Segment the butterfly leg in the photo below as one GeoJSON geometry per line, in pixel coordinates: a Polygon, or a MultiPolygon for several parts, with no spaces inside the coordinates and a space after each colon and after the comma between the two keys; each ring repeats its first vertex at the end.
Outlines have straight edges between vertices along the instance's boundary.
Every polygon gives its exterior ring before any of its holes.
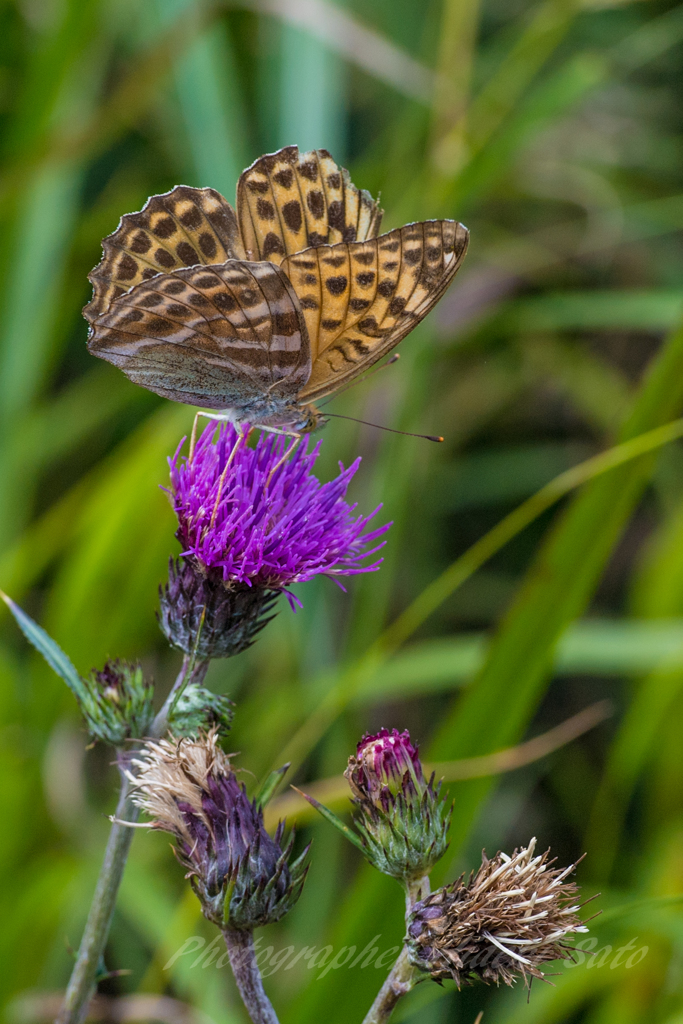
{"type": "Polygon", "coordinates": [[[232,415],[218,412],[199,410],[196,414],[194,420],[191,435],[189,458],[191,461],[196,443],[197,430],[199,417],[204,417],[210,420],[221,421],[234,422],[232,415]]]}
{"type": "Polygon", "coordinates": [[[294,452],[302,440],[302,436],[299,434],[297,435],[289,435],[294,437],[292,444],[289,447],[271,470],[268,476],[265,487],[267,488],[271,480],[275,473],[280,467],[294,452]]]}
{"type": "Polygon", "coordinates": [[[267,425],[254,424],[253,428],[278,435],[300,439],[302,435],[300,431],[283,429],[267,425]]]}
{"type": "Polygon", "coordinates": [[[237,425],[236,430],[237,434],[237,438],[220,478],[215,502],[210,523],[209,529],[213,528],[218,510],[224,482],[233,459],[241,443],[247,440],[251,431],[247,431],[245,435],[242,432],[241,425],[237,425]]]}

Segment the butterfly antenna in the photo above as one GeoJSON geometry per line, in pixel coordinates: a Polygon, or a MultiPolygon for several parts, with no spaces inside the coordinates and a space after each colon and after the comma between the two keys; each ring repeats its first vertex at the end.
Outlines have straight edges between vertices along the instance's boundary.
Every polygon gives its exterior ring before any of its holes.
{"type": "Polygon", "coordinates": [[[395,363],[400,359],[400,353],[395,353],[384,364],[369,372],[364,376],[352,382],[334,393],[326,402],[320,403],[320,409],[327,405],[333,399],[344,393],[356,385],[365,381],[377,373],[395,363]]]}
{"type": "Polygon", "coordinates": [[[404,431],[373,423],[352,417],[339,414],[327,413],[325,418],[340,418],[389,432],[417,438],[424,439],[434,442],[443,442],[445,437],[434,435],[425,435],[404,431]]]}

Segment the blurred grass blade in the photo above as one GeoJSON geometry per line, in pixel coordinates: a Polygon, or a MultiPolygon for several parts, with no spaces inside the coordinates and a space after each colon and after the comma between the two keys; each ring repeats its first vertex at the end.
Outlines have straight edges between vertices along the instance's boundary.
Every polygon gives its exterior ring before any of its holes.
{"type": "MultiPolygon", "coordinates": [[[[441,727],[429,756],[436,758],[481,754],[519,738],[540,700],[551,669],[553,652],[563,630],[583,611],[596,586],[602,570],[652,472],[654,456],[650,456],[615,466],[611,474],[591,482],[554,526],[528,572],[524,584],[495,637],[486,662],[477,679],[441,727]],[[493,707],[497,710],[494,720],[490,714],[493,707]]],[[[622,442],[614,452],[657,433],[662,422],[679,412],[683,401],[683,328],[671,335],[651,366],[632,411],[621,432],[622,442]]],[[[452,850],[458,851],[491,784],[472,782],[459,785],[456,795],[459,811],[454,824],[452,850]]]]}
{"type": "Polygon", "coordinates": [[[68,657],[54,640],[12,600],[4,592],[0,591],[0,595],[13,615],[25,637],[43,657],[48,664],[66,683],[79,701],[87,696],[86,691],[80,676],[68,657]]]}
{"type": "Polygon", "coordinates": [[[382,34],[364,25],[350,14],[323,0],[234,0],[234,5],[246,7],[259,13],[270,15],[316,37],[331,49],[369,74],[391,86],[403,94],[427,104],[431,102],[434,80],[434,73],[382,34]]]}
{"type": "MultiPolygon", "coordinates": [[[[174,62],[174,77],[185,130],[189,141],[195,180],[191,183],[201,187],[209,186],[218,190],[231,201],[239,174],[250,161],[250,147],[247,141],[247,117],[236,67],[236,60],[225,20],[208,25],[202,30],[188,26],[188,31],[196,35],[190,46],[174,62]]],[[[202,6],[193,0],[157,0],[156,6],[160,19],[165,26],[174,21],[197,21],[202,6]]]]}
{"type": "MultiPolygon", "coordinates": [[[[683,619],[641,620],[608,620],[590,618],[571,624],[560,640],[555,653],[553,670],[556,675],[585,675],[609,677],[631,676],[658,669],[675,675],[683,669],[683,619]]],[[[455,690],[469,683],[484,664],[491,640],[485,633],[459,634],[449,639],[430,640],[413,643],[395,655],[361,686],[350,705],[355,707],[455,690]]]]}
{"type": "Polygon", "coordinates": [[[609,329],[647,330],[655,332],[674,329],[683,316],[683,291],[676,289],[658,291],[618,290],[607,291],[598,290],[582,293],[548,293],[535,298],[518,300],[506,305],[504,313],[505,328],[514,332],[609,329]]]}
{"type": "Polygon", "coordinates": [[[446,170],[462,163],[464,156],[466,111],[470,92],[480,14],[480,0],[444,0],[441,21],[437,79],[434,94],[432,136],[432,159],[437,168],[446,170]]]}
{"type": "Polygon", "coordinates": [[[529,23],[498,67],[493,75],[474,100],[468,113],[468,143],[473,153],[482,148],[507,115],[515,106],[520,97],[566,35],[581,7],[575,0],[546,0],[536,8],[529,23]]]}
{"type": "Polygon", "coordinates": [[[280,73],[278,93],[278,130],[277,147],[297,144],[302,151],[325,147],[338,161],[342,161],[347,148],[346,135],[346,70],[339,54],[321,39],[298,26],[285,22],[280,27],[280,73]]]}

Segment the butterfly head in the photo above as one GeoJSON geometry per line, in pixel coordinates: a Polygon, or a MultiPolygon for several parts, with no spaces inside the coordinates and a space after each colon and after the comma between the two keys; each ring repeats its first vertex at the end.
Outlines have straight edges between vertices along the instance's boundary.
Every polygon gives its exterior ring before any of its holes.
{"type": "Polygon", "coordinates": [[[312,405],[300,407],[300,415],[298,421],[293,427],[300,433],[311,433],[321,428],[328,422],[328,418],[321,413],[316,407],[312,405]]]}

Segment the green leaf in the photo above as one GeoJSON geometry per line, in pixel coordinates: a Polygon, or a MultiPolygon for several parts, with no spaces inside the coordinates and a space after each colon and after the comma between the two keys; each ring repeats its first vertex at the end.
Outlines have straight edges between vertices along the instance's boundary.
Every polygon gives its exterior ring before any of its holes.
{"type": "Polygon", "coordinates": [[[359,836],[347,826],[329,809],[319,802],[313,797],[305,793],[294,786],[291,786],[294,790],[307,800],[309,804],[313,807],[349,841],[361,851],[367,857],[367,852],[359,836]]]}
{"type": "Polygon", "coordinates": [[[28,641],[36,648],[50,666],[67,684],[79,702],[87,697],[87,693],[80,675],[68,657],[54,640],[15,603],[4,592],[0,591],[0,597],[4,600],[28,641]]]}
{"type": "Polygon", "coordinates": [[[289,762],[280,768],[272,771],[265,777],[258,790],[256,795],[256,799],[261,808],[265,807],[272,798],[282,779],[290,767],[289,762]]]}

